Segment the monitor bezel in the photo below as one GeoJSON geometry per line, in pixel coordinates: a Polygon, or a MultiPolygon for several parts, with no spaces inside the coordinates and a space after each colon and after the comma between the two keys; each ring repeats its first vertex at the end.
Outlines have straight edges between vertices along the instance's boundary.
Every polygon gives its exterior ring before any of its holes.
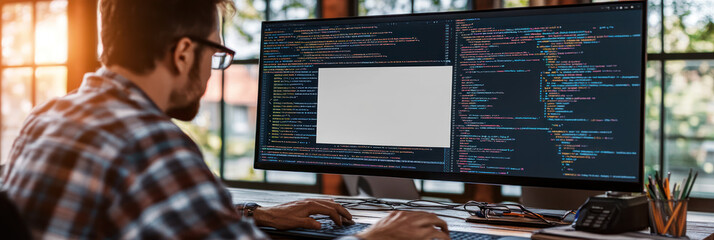
{"type": "Polygon", "coordinates": [[[419,179],[453,181],[484,184],[530,186],[575,189],[632,192],[642,192],[644,184],[644,136],[646,80],[645,74],[647,58],[646,48],[647,40],[647,3],[643,1],[626,1],[624,2],[615,2],[567,5],[517,8],[425,13],[350,17],[322,19],[288,20],[276,21],[264,21],[261,27],[261,45],[260,56],[263,55],[263,36],[266,26],[275,23],[297,23],[319,21],[345,21],[357,19],[382,19],[386,18],[393,20],[418,16],[429,16],[467,14],[480,14],[494,12],[498,13],[507,12],[516,12],[561,9],[584,7],[629,5],[636,4],[641,4],[642,8],[636,9],[642,11],[642,43],[641,54],[642,62],[641,69],[640,126],[640,139],[639,170],[637,182],[607,181],[570,179],[512,176],[505,176],[489,174],[455,173],[381,169],[354,167],[341,167],[318,165],[310,165],[264,162],[259,161],[261,140],[260,128],[261,118],[260,114],[263,104],[260,100],[262,96],[263,70],[263,58],[259,59],[259,89],[257,109],[254,165],[256,169],[338,174],[383,176],[419,179]]]}

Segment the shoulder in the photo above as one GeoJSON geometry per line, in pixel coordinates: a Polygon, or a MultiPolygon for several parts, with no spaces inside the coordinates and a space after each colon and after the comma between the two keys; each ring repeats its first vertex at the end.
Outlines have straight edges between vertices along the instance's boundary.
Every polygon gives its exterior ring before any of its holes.
{"type": "Polygon", "coordinates": [[[89,92],[68,95],[48,102],[36,108],[27,120],[21,136],[27,137],[30,143],[39,140],[50,144],[54,142],[63,144],[64,149],[74,149],[81,152],[103,152],[103,158],[113,161],[113,165],[127,165],[135,170],[137,166],[130,165],[146,165],[160,155],[168,153],[189,155],[193,158],[201,158],[200,151],[193,141],[167,116],[161,112],[125,98],[119,93],[110,89],[105,91],[89,92]]]}
{"type": "Polygon", "coordinates": [[[167,159],[184,159],[197,160],[202,163],[202,157],[198,147],[175,123],[168,119],[162,118],[156,118],[156,116],[141,116],[134,119],[128,120],[126,124],[130,127],[123,134],[123,138],[126,139],[126,145],[123,149],[124,159],[130,162],[137,162],[146,161],[146,165],[158,160],[167,159]]]}

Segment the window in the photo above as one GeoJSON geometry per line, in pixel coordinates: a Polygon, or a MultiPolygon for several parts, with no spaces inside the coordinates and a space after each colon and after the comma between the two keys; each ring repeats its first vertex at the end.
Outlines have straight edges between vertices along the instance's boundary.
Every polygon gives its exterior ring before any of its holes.
{"type": "Polygon", "coordinates": [[[222,72],[214,69],[208,83],[205,93],[201,100],[201,106],[197,115],[193,121],[189,122],[174,121],[193,141],[197,143],[203,154],[204,160],[211,171],[218,176],[222,176],[220,169],[221,160],[220,159],[220,154],[222,141],[220,135],[220,118],[221,78],[222,72]]]}
{"type": "Polygon", "coordinates": [[[358,15],[361,16],[377,15],[396,14],[420,13],[429,12],[460,11],[472,9],[472,1],[468,0],[386,0],[358,0],[358,15]]]}
{"type": "Polygon", "coordinates": [[[2,54],[0,68],[0,83],[2,91],[0,95],[0,109],[2,113],[1,124],[0,165],[6,161],[13,142],[17,136],[24,120],[29,114],[32,108],[41,104],[50,99],[66,94],[67,88],[67,48],[68,44],[67,9],[67,0],[37,1],[22,1],[0,4],[2,17],[2,54]]]}
{"type": "MultiPolygon", "coordinates": [[[[647,17],[648,31],[646,82],[645,129],[645,172],[648,176],[656,170],[662,172],[671,172],[674,180],[684,179],[691,168],[700,172],[691,196],[699,198],[714,198],[714,7],[709,0],[649,0],[647,17]]],[[[608,0],[595,0],[592,2],[608,2],[608,0]]]]}
{"type": "MultiPolygon", "coordinates": [[[[478,8],[472,4],[477,1],[465,0],[467,1],[457,0],[363,0],[358,0],[358,15],[363,16],[373,15],[396,14],[419,13],[430,12],[459,11],[470,10],[478,8]]],[[[448,194],[452,194],[462,195],[467,193],[465,184],[460,182],[421,180],[415,180],[418,190],[425,193],[448,194]]],[[[526,7],[530,5],[528,0],[495,0],[490,2],[487,7],[492,8],[526,7]]]]}
{"type": "Polygon", "coordinates": [[[253,163],[255,147],[255,128],[257,115],[258,81],[258,65],[254,64],[235,64],[225,71],[225,86],[224,91],[225,109],[226,139],[225,178],[231,180],[254,181],[263,181],[266,177],[264,171],[253,169],[253,163]]]}
{"type": "Polygon", "coordinates": [[[503,6],[504,8],[521,7],[528,7],[529,5],[529,1],[527,0],[504,0],[503,2],[503,6]]]}
{"type": "Polygon", "coordinates": [[[241,60],[252,59],[257,60],[259,54],[260,42],[260,22],[267,19],[266,4],[265,0],[235,0],[235,4],[237,8],[236,16],[224,22],[224,38],[226,45],[236,50],[236,59],[241,60]]]}
{"type": "MultiPolygon", "coordinates": [[[[243,58],[238,57],[234,65],[226,70],[224,79],[225,83],[224,94],[224,111],[226,150],[224,174],[226,180],[252,181],[306,185],[314,185],[318,182],[316,174],[310,173],[266,171],[256,170],[252,167],[254,159],[257,109],[258,81],[258,62],[257,58],[259,49],[260,27],[254,28],[252,24],[262,20],[284,20],[317,18],[318,0],[275,0],[267,1],[271,4],[265,7],[265,2],[258,0],[251,4],[245,3],[249,12],[253,10],[253,14],[244,14],[234,19],[233,23],[227,22],[224,28],[227,44],[240,52],[244,45],[232,45],[230,39],[236,37],[244,39],[251,39],[255,41],[255,53],[243,58]],[[239,37],[228,33],[241,33],[239,37]],[[261,11],[257,15],[255,11],[261,11]],[[242,21],[242,25],[236,24],[242,21]]],[[[241,0],[236,0],[237,5],[241,0]]]]}
{"type": "Polygon", "coordinates": [[[659,155],[658,162],[653,164],[663,172],[672,172],[673,179],[684,179],[690,168],[699,171],[699,176],[693,190],[693,196],[710,198],[714,197],[714,7],[709,0],[650,0],[650,28],[654,28],[650,37],[651,49],[649,47],[651,72],[659,78],[658,94],[653,91],[652,95],[660,98],[652,101],[660,104],[658,133],[652,139],[658,139],[659,155]]]}
{"type": "Polygon", "coordinates": [[[361,16],[375,15],[396,14],[404,14],[412,12],[412,8],[411,1],[407,0],[359,0],[358,4],[359,8],[358,13],[361,16]]]}
{"type": "MultiPolygon", "coordinates": [[[[645,170],[648,175],[655,170],[672,172],[676,179],[681,179],[691,167],[701,172],[694,190],[694,196],[714,198],[714,99],[714,16],[714,7],[709,0],[649,0],[647,20],[648,28],[648,59],[646,72],[645,141],[645,170]]],[[[259,47],[260,21],[311,18],[319,17],[318,0],[235,0],[239,10],[237,16],[224,23],[224,36],[228,46],[238,51],[234,65],[224,73],[214,74],[209,90],[216,94],[204,96],[206,109],[200,110],[212,121],[196,119],[192,125],[204,124],[203,131],[214,135],[205,138],[205,146],[218,162],[210,163],[213,169],[227,180],[270,182],[291,182],[295,179],[306,184],[314,184],[315,174],[272,172],[265,172],[252,169],[255,111],[255,96],[257,92],[257,70],[259,47]]],[[[356,4],[355,15],[397,14],[462,10],[501,7],[525,7],[531,4],[551,4],[558,1],[500,0],[488,1],[456,0],[351,0],[356,4]]],[[[425,181],[416,181],[421,190],[428,192],[453,193],[468,192],[462,183],[449,183],[425,181]]],[[[519,187],[509,186],[502,189],[505,195],[519,195],[519,187]]],[[[19,68],[7,73],[27,77],[32,72],[19,68]]],[[[609,0],[592,0],[592,2],[606,2],[609,0]]]]}
{"type": "Polygon", "coordinates": [[[238,186],[259,187],[274,183],[295,185],[316,186],[318,182],[317,174],[257,170],[253,168],[258,87],[258,62],[261,21],[315,18],[318,14],[318,0],[235,0],[237,12],[233,18],[223,20],[223,35],[226,45],[237,51],[233,65],[224,71],[214,71],[209,81],[207,90],[202,99],[202,104],[197,118],[190,122],[177,122],[198,144],[203,152],[207,164],[213,172],[231,185],[238,186]]]}
{"type": "Polygon", "coordinates": [[[467,0],[446,0],[442,1],[424,0],[414,0],[413,6],[414,10],[414,13],[434,12],[453,11],[466,10],[471,9],[472,2],[467,0]]]}
{"type": "MultiPolygon", "coordinates": [[[[664,172],[671,171],[677,180],[684,178],[690,168],[700,171],[700,176],[694,189],[694,196],[714,198],[714,99],[714,36],[714,7],[709,0],[649,0],[648,5],[648,60],[646,74],[645,139],[645,170],[647,175],[657,170],[664,172]]],[[[414,12],[445,11],[471,8],[470,3],[459,5],[457,1],[431,1],[427,4],[419,0],[415,0],[411,3],[397,0],[383,1],[359,0],[359,15],[394,14],[414,12]],[[469,6],[459,8],[454,6],[469,6]]],[[[454,193],[458,192],[458,183],[439,183],[437,188],[431,189],[434,185],[426,181],[416,181],[423,191],[449,192],[454,193]]],[[[539,1],[515,0],[495,0],[491,6],[496,7],[526,7],[530,3],[539,1]]],[[[502,189],[503,195],[511,196],[519,193],[518,187],[509,186],[502,189]]],[[[606,2],[614,0],[593,0],[593,2],[606,2]]]]}

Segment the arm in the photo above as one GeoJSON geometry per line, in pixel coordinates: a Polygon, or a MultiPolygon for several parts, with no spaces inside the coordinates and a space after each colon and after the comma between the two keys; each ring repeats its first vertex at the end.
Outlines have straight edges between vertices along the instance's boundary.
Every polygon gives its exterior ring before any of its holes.
{"type": "Polygon", "coordinates": [[[155,239],[178,238],[201,239],[209,238],[234,239],[244,237],[260,239],[267,238],[250,223],[242,222],[231,203],[230,197],[222,186],[205,164],[196,146],[183,133],[163,130],[151,133],[123,151],[121,158],[117,160],[127,167],[122,186],[116,186],[117,195],[109,207],[109,217],[118,229],[116,238],[129,239],[155,239]]]}
{"type": "MultiPolygon", "coordinates": [[[[448,227],[446,223],[435,215],[427,212],[409,211],[394,211],[365,231],[354,236],[341,238],[340,240],[364,240],[387,239],[403,240],[422,239],[429,240],[438,239],[445,240],[449,239],[448,232],[448,227]]],[[[319,229],[321,224],[308,216],[315,214],[328,215],[338,225],[344,224],[349,225],[354,224],[352,217],[343,207],[331,200],[327,199],[310,199],[288,203],[270,208],[259,207],[255,208],[253,214],[258,225],[274,227],[278,229],[304,228],[319,229]]],[[[247,212],[243,208],[244,204],[237,204],[239,212],[247,212]]]]}
{"type": "Polygon", "coordinates": [[[448,233],[448,227],[446,222],[437,217],[435,214],[417,211],[393,211],[388,216],[383,218],[365,231],[356,235],[360,239],[368,240],[379,239],[385,239],[404,240],[415,239],[434,240],[432,239],[446,240],[450,239],[448,233]]]}
{"type": "Polygon", "coordinates": [[[267,226],[282,230],[298,228],[319,229],[321,226],[319,222],[309,216],[319,214],[329,216],[337,225],[341,226],[344,224],[349,225],[354,224],[351,214],[343,207],[330,199],[305,199],[271,207],[261,207],[254,203],[240,203],[236,204],[236,209],[240,215],[254,218],[258,226],[267,226]]]}

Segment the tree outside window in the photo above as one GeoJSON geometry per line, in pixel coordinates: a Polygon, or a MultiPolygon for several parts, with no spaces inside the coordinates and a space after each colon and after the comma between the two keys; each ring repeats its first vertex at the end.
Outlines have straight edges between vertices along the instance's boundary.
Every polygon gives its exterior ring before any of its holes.
{"type": "Polygon", "coordinates": [[[195,140],[204,153],[204,158],[213,172],[228,181],[280,183],[313,185],[317,183],[317,174],[255,170],[253,164],[255,148],[255,128],[257,112],[258,78],[258,62],[261,20],[282,20],[316,18],[318,0],[271,0],[269,4],[263,0],[234,0],[238,11],[235,16],[223,20],[223,35],[226,46],[237,51],[234,64],[224,71],[213,71],[206,93],[202,99],[202,105],[197,118],[190,122],[178,122],[179,126],[195,140]]]}
{"type": "MultiPolygon", "coordinates": [[[[714,196],[714,99],[714,75],[712,68],[714,64],[714,7],[709,0],[649,0],[647,20],[648,28],[648,59],[646,71],[645,140],[645,169],[648,174],[656,170],[670,171],[678,178],[692,168],[700,171],[700,178],[694,189],[696,196],[714,196]]],[[[229,180],[262,181],[273,179],[278,182],[304,178],[305,183],[314,182],[314,174],[294,175],[293,179],[282,173],[253,170],[252,165],[254,148],[255,118],[259,45],[260,20],[275,20],[313,18],[317,16],[317,0],[270,0],[269,4],[264,0],[236,0],[239,11],[237,16],[224,23],[224,35],[227,45],[238,51],[234,66],[213,78],[214,90],[204,96],[208,110],[201,109],[215,121],[197,120],[191,124],[203,124],[201,131],[213,137],[205,137],[201,145],[219,160],[212,169],[219,174],[223,163],[223,177],[229,180]],[[222,119],[223,129],[214,119],[222,119]],[[222,99],[224,108],[218,107],[222,99]]],[[[473,9],[472,1],[450,0],[357,0],[357,15],[395,14],[462,10],[473,9]]],[[[419,181],[425,191],[438,191],[446,189],[451,192],[464,192],[462,183],[430,183],[426,181],[419,181]],[[449,188],[443,184],[453,184],[449,188]]],[[[533,1],[523,0],[503,0],[494,3],[494,7],[524,7],[533,1]]],[[[31,71],[16,69],[7,73],[27,77],[31,71]]],[[[593,0],[593,2],[605,2],[609,0],[593,0]]]]}

